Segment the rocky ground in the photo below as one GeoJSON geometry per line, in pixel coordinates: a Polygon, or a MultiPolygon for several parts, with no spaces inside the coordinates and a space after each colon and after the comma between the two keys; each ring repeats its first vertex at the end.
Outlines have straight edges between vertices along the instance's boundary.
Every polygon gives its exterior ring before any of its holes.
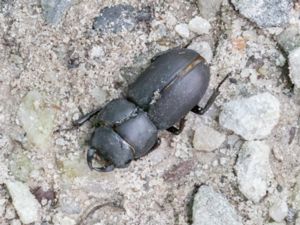
{"type": "Polygon", "coordinates": [[[78,224],[101,225],[253,225],[300,225],[300,178],[299,174],[300,140],[299,130],[300,96],[300,2],[296,0],[193,0],[130,0],[126,1],[96,0],[85,1],[75,0],[0,0],[0,150],[0,225],[13,224],[74,225],[78,224]],[[230,72],[230,77],[221,87],[219,97],[209,111],[203,116],[188,114],[185,129],[181,135],[174,136],[165,131],[159,133],[162,142],[159,148],[143,158],[131,163],[129,167],[108,173],[90,172],[86,163],[87,142],[93,130],[91,122],[77,129],[68,130],[72,121],[79,117],[82,111],[87,112],[102,105],[126,92],[127,87],[150,62],[151,58],[160,52],[176,46],[187,46],[199,52],[210,63],[211,79],[209,89],[201,104],[205,104],[214,87],[230,72]]]}

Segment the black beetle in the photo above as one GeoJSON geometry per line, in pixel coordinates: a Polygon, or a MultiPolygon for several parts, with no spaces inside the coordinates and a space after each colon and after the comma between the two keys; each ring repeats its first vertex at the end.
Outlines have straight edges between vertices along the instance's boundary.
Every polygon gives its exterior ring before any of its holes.
{"type": "Polygon", "coordinates": [[[72,123],[77,127],[82,124],[93,116],[97,115],[95,122],[97,124],[90,140],[90,147],[87,153],[87,161],[90,168],[102,172],[107,172],[111,171],[115,168],[124,168],[133,160],[141,158],[159,145],[160,141],[157,136],[158,130],[162,130],[166,129],[176,135],[182,131],[185,122],[184,117],[189,111],[199,114],[203,114],[211,105],[219,93],[219,87],[228,76],[225,77],[215,90],[203,109],[197,105],[207,90],[210,78],[209,67],[201,56],[196,52],[190,49],[182,48],[175,48],[160,54],[152,59],[151,65],[138,77],[136,81],[129,86],[126,98],[115,99],[110,102],[103,108],[97,109],[85,115],[72,123]],[[92,162],[95,154],[102,157],[111,164],[104,167],[93,167],[92,162]],[[173,126],[180,121],[179,128],[173,126]]]}

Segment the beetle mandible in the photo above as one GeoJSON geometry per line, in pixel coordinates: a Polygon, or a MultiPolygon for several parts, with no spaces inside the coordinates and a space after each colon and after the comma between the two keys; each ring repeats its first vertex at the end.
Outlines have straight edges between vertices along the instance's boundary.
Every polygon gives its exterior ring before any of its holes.
{"type": "Polygon", "coordinates": [[[205,107],[201,108],[198,104],[208,88],[210,77],[209,66],[201,56],[193,50],[184,48],[174,48],[160,54],[153,58],[149,67],[138,77],[136,81],[129,85],[126,98],[114,99],[103,107],[95,110],[85,115],[73,122],[73,126],[79,126],[94,116],[96,116],[96,126],[89,143],[90,147],[87,152],[87,158],[88,166],[92,169],[101,172],[107,172],[111,171],[115,168],[122,168],[127,167],[132,160],[138,159],[146,155],[153,150],[159,145],[158,131],[166,129],[177,136],[183,129],[185,120],[184,117],[190,111],[200,115],[206,112],[212,104],[219,93],[219,88],[228,76],[224,78],[211,95],[205,107]],[[103,167],[94,167],[91,162],[96,154],[106,160],[109,164],[103,167]],[[174,126],[178,121],[180,123],[178,128],[174,126]]]}

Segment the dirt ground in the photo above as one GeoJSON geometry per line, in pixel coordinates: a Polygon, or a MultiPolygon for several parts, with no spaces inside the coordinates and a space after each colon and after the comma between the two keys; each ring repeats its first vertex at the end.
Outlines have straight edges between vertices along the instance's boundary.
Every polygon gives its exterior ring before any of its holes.
{"type": "Polygon", "coordinates": [[[115,33],[94,31],[93,26],[94,19],[105,6],[118,4],[122,1],[102,0],[76,1],[56,25],[45,22],[40,2],[33,0],[0,1],[0,62],[0,224],[22,224],[14,207],[5,183],[6,179],[23,181],[37,197],[37,188],[43,188],[39,220],[33,224],[45,224],[144,225],[181,225],[190,224],[190,203],[195,185],[207,184],[224,195],[237,211],[244,225],[262,225],[271,222],[269,211],[272,200],[283,195],[289,207],[289,214],[281,224],[295,224],[297,212],[293,205],[293,197],[299,169],[300,140],[299,131],[299,94],[292,87],[288,78],[287,55],[276,40],[277,29],[262,29],[239,14],[225,1],[217,15],[209,20],[212,27],[209,34],[197,35],[191,32],[188,38],[183,38],[175,30],[175,24],[187,23],[200,13],[195,1],[127,0],[128,4],[140,9],[149,5],[152,9],[152,20],[139,22],[132,30],[115,33]],[[188,113],[186,125],[182,134],[175,136],[165,131],[159,133],[162,142],[158,149],[139,160],[132,162],[127,169],[117,169],[110,173],[99,173],[90,171],[86,163],[87,142],[93,130],[90,122],[77,129],[65,131],[80,114],[80,108],[86,113],[124,94],[128,85],[147,65],[155,54],[173,47],[184,46],[191,42],[197,43],[203,41],[209,43],[213,54],[211,64],[211,83],[202,105],[226,73],[232,72],[231,79],[225,82],[221,89],[221,93],[212,108],[203,116],[188,113]],[[219,126],[218,118],[223,104],[233,99],[248,96],[265,91],[272,93],[280,102],[280,120],[265,141],[271,148],[270,162],[274,176],[269,182],[266,196],[258,203],[247,200],[239,190],[234,167],[243,138],[219,126]],[[19,116],[25,96],[32,92],[38,93],[34,98],[41,98],[45,109],[41,127],[46,123],[47,132],[39,137],[40,129],[30,128],[35,132],[29,136],[22,121],[31,113],[19,116]],[[226,135],[226,140],[217,150],[209,152],[197,151],[192,145],[195,129],[204,124],[226,135]],[[250,65],[258,71],[258,77],[243,76],[250,65]]]}

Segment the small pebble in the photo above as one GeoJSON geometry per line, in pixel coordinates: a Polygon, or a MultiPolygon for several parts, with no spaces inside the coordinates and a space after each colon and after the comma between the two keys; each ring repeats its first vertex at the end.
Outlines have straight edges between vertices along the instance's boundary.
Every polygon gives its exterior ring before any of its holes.
{"type": "Polygon", "coordinates": [[[210,23],[206,20],[200,17],[196,16],[191,20],[190,21],[188,25],[189,30],[199,35],[205,34],[209,34],[211,27],[210,23]]]}
{"type": "Polygon", "coordinates": [[[290,52],[289,57],[289,61],[290,71],[289,75],[292,81],[298,89],[299,87],[300,89],[300,47],[290,52]]]}
{"type": "Polygon", "coordinates": [[[266,194],[268,182],[270,178],[272,173],[269,161],[270,147],[263,142],[259,141],[246,141],[243,145],[239,153],[237,162],[235,166],[240,191],[250,200],[256,203],[258,203],[266,194]]]}
{"type": "Polygon", "coordinates": [[[277,98],[269,93],[262,93],[246,98],[231,101],[225,104],[224,104],[222,112],[220,114],[219,119],[220,125],[235,132],[237,134],[241,135],[244,139],[249,140],[260,139],[265,138],[270,135],[272,130],[277,124],[279,120],[280,114],[280,103],[277,98]]]}
{"type": "Polygon", "coordinates": [[[189,38],[190,32],[189,34],[189,29],[187,24],[181,23],[183,24],[179,24],[175,26],[175,30],[181,37],[185,38],[189,38]]]}
{"type": "Polygon", "coordinates": [[[214,191],[211,187],[203,185],[199,189],[194,198],[193,209],[193,225],[242,225],[241,221],[234,208],[223,195],[214,191]]]}
{"type": "Polygon", "coordinates": [[[203,125],[203,126],[198,127],[195,131],[195,133],[193,139],[193,145],[195,149],[203,151],[212,151],[220,147],[221,145],[225,140],[225,135],[220,133],[212,128],[203,125]]]}
{"type": "Polygon", "coordinates": [[[30,191],[29,187],[25,184],[21,182],[17,181],[6,181],[6,186],[12,199],[14,208],[15,208],[20,219],[24,224],[28,224],[33,223],[38,221],[40,217],[39,212],[40,206],[38,202],[35,198],[30,191]]]}
{"type": "Polygon", "coordinates": [[[15,218],[16,216],[14,208],[10,205],[6,207],[5,217],[7,220],[11,220],[15,218]]]}
{"type": "Polygon", "coordinates": [[[273,204],[270,208],[269,210],[269,214],[272,219],[277,222],[282,222],[284,220],[288,213],[288,206],[286,202],[282,200],[279,200],[273,204]]]}

